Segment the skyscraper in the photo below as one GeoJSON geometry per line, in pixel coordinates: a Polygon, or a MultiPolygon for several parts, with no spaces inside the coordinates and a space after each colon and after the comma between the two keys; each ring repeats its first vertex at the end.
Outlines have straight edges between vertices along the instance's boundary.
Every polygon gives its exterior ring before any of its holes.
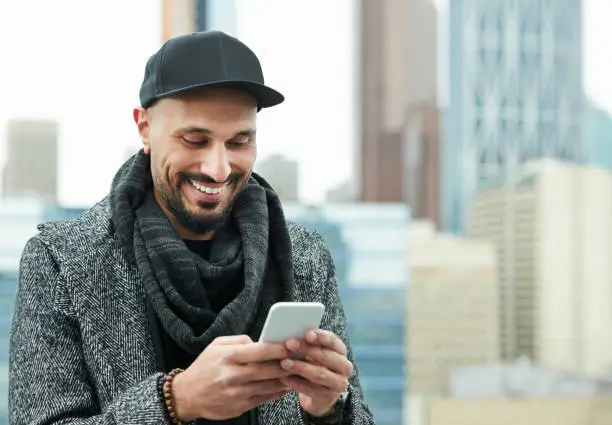
{"type": "Polygon", "coordinates": [[[294,202],[298,201],[298,165],[297,161],[291,160],[279,154],[275,154],[256,162],[255,171],[268,181],[275,190],[282,201],[290,201],[294,202]]]}
{"type": "Polygon", "coordinates": [[[220,30],[234,35],[236,29],[235,4],[234,0],[162,0],[162,42],[174,36],[196,31],[213,30],[220,30]]]}
{"type": "Polygon", "coordinates": [[[464,231],[467,200],[481,181],[502,176],[527,160],[542,157],[551,157],[572,161],[581,161],[583,157],[581,127],[583,103],[582,72],[582,0],[540,0],[518,1],[480,0],[454,0],[449,2],[450,44],[450,105],[446,115],[442,170],[443,192],[443,222],[446,230],[460,233],[464,231]]]}
{"type": "MultiPolygon", "coordinates": [[[[419,143],[424,140],[416,131],[422,131],[419,118],[427,108],[435,107],[437,80],[437,11],[431,0],[361,0],[361,61],[359,69],[361,84],[361,137],[358,162],[356,168],[361,200],[368,202],[407,202],[407,193],[415,193],[414,188],[406,186],[408,162],[406,144],[419,143]]],[[[419,167],[413,167],[413,173],[418,171],[419,167]]]]}
{"type": "Polygon", "coordinates": [[[8,381],[9,343],[15,296],[17,289],[19,262],[24,245],[37,231],[37,226],[41,221],[44,214],[44,202],[34,199],[6,199],[0,201],[0,425],[8,425],[8,381]]]}
{"type": "Polygon", "coordinates": [[[585,107],[583,128],[585,151],[585,160],[588,164],[597,165],[612,170],[612,116],[606,111],[589,101],[585,107]]]}
{"type": "Polygon", "coordinates": [[[408,270],[405,265],[408,254],[407,234],[410,221],[410,210],[402,204],[387,204],[387,205],[344,203],[316,208],[310,208],[298,205],[285,205],[285,213],[287,218],[309,228],[314,228],[324,236],[335,263],[339,290],[346,315],[356,366],[359,372],[366,402],[372,410],[378,425],[397,425],[402,423],[404,397],[407,368],[405,360],[406,316],[406,304],[408,277],[408,270]]]}
{"type": "Polygon", "coordinates": [[[35,197],[50,202],[56,202],[58,189],[57,176],[58,126],[56,121],[48,120],[19,119],[9,121],[7,125],[7,161],[3,168],[2,191],[2,197],[6,198],[21,197],[35,197]]]}
{"type": "Polygon", "coordinates": [[[499,290],[496,252],[494,242],[474,240],[436,232],[430,221],[412,222],[410,231],[409,264],[411,273],[407,315],[408,334],[407,351],[410,367],[409,392],[411,396],[439,396],[448,395],[450,388],[450,379],[453,369],[461,366],[499,363],[500,357],[499,330],[499,290]]]}
{"type": "Polygon", "coordinates": [[[612,209],[612,172],[599,167],[562,163],[554,160],[540,160],[526,165],[515,173],[510,191],[507,181],[491,182],[489,187],[476,190],[470,204],[467,231],[471,238],[491,241],[497,246],[498,256],[500,307],[500,346],[502,358],[510,362],[524,356],[542,365],[585,376],[609,378],[612,361],[612,333],[609,328],[612,315],[612,269],[608,260],[612,254],[612,223],[609,213],[612,209]]]}

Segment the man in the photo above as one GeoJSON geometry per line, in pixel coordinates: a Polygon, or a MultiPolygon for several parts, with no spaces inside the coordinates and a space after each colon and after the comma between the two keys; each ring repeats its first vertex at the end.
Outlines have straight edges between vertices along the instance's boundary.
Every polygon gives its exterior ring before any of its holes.
{"type": "Polygon", "coordinates": [[[22,258],[10,346],[9,408],[11,424],[123,424],[206,423],[287,425],[292,424],[374,424],[373,417],[363,401],[358,376],[353,367],[344,314],[339,300],[333,262],[321,235],[285,221],[279,200],[272,188],[252,170],[256,155],[256,112],[283,102],[283,95],[266,86],[256,54],[238,40],[218,31],[179,36],[168,41],[148,60],[140,93],[141,106],[133,114],[144,148],[124,164],[116,174],[108,196],[76,220],[44,224],[26,246],[22,258]],[[302,339],[279,344],[256,343],[269,308],[277,301],[320,301],[327,307],[320,330],[309,331],[302,339]]]}

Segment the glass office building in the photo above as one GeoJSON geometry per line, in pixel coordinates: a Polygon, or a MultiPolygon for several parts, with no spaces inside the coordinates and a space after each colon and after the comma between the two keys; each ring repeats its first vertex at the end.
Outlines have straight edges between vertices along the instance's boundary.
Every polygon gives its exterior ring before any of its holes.
{"type": "Polygon", "coordinates": [[[19,262],[24,246],[29,239],[37,233],[37,225],[43,222],[74,218],[85,210],[76,208],[63,208],[49,205],[34,199],[2,199],[0,203],[0,425],[8,424],[8,359],[9,337],[17,285],[19,262]]]}
{"type": "Polygon", "coordinates": [[[465,229],[467,205],[473,191],[481,181],[500,178],[516,169],[522,163],[536,158],[549,157],[575,162],[584,160],[584,147],[582,141],[582,124],[584,100],[582,81],[582,0],[539,0],[517,1],[482,0],[454,0],[449,2],[449,104],[445,114],[445,132],[442,148],[442,201],[444,230],[462,234],[465,229]]]}
{"type": "Polygon", "coordinates": [[[236,19],[236,5],[234,0],[196,0],[195,5],[195,20],[197,31],[214,30],[219,30],[235,36],[237,26],[236,19]]]}
{"type": "Polygon", "coordinates": [[[8,425],[8,357],[9,337],[17,278],[17,272],[0,271],[0,425],[8,425]]]}
{"type": "Polygon", "coordinates": [[[19,260],[25,244],[36,232],[36,227],[43,219],[45,208],[44,204],[36,200],[26,199],[1,199],[0,204],[0,425],[8,424],[8,352],[10,328],[12,319],[14,299],[16,290],[19,260]]]}
{"type": "Polygon", "coordinates": [[[396,425],[402,423],[403,401],[407,371],[405,360],[405,340],[406,336],[405,311],[407,300],[408,268],[407,236],[410,217],[408,208],[402,205],[380,204],[340,204],[323,206],[319,208],[291,205],[285,207],[287,219],[319,231],[325,238],[330,249],[336,265],[339,287],[349,326],[349,333],[366,400],[372,409],[378,425],[396,425]]]}
{"type": "Polygon", "coordinates": [[[588,164],[599,166],[612,171],[612,117],[608,112],[592,103],[588,103],[585,109],[584,120],[585,159],[588,164]]]}

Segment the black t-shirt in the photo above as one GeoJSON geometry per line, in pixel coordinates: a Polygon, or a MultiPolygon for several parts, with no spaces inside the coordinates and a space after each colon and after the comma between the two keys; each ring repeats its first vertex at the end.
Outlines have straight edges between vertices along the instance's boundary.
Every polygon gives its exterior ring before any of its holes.
{"type": "MultiPolygon", "coordinates": [[[[213,310],[218,313],[238,295],[243,287],[243,283],[240,279],[235,282],[217,282],[209,281],[205,283],[208,296],[213,310]]],[[[255,425],[255,417],[254,412],[248,412],[241,416],[241,417],[224,421],[205,420],[201,419],[197,420],[196,425],[215,424],[238,425],[255,425]]],[[[206,260],[210,260],[211,240],[198,241],[200,240],[185,240],[186,246],[192,251],[196,253],[206,260]]],[[[196,357],[179,349],[180,352],[173,352],[172,356],[178,365],[177,367],[185,368],[195,360],[196,357]]]]}

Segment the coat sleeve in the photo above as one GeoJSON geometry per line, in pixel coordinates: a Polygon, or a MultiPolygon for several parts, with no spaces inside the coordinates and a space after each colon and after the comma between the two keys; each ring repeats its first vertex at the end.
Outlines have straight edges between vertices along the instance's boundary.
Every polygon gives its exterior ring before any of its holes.
{"type": "MultiPolygon", "coordinates": [[[[333,332],[342,339],[348,349],[348,359],[355,364],[349,339],[348,328],[345,313],[339,295],[338,284],[335,270],[335,266],[328,247],[320,233],[314,231],[315,237],[314,244],[322,254],[318,268],[317,273],[321,278],[324,283],[324,290],[323,301],[326,307],[321,327],[333,332]]],[[[364,402],[363,393],[359,379],[357,368],[356,366],[350,379],[348,404],[344,416],[343,425],[374,425],[375,421],[372,413],[364,402]]]]}
{"type": "Polygon", "coordinates": [[[18,285],[10,339],[9,356],[9,424],[14,425],[73,424],[77,425],[96,424],[168,424],[156,389],[157,375],[150,376],[118,396],[102,411],[97,401],[95,392],[89,381],[87,369],[80,341],[79,326],[71,309],[70,301],[57,263],[39,237],[35,236],[27,243],[21,258],[18,285]]]}

